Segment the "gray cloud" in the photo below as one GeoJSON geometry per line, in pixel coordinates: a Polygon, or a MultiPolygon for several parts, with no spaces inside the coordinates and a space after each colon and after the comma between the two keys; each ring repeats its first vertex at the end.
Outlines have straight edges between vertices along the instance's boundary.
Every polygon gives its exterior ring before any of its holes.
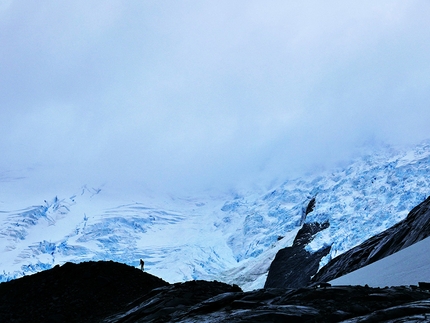
{"type": "Polygon", "coordinates": [[[430,4],[426,1],[401,1],[348,3],[312,1],[294,4],[281,1],[216,1],[191,2],[87,1],[64,4],[48,1],[23,3],[16,1],[3,2],[0,6],[0,149],[3,153],[0,166],[3,171],[31,167],[45,170],[43,178],[49,186],[71,186],[92,182],[178,191],[230,186],[265,178],[284,177],[294,172],[332,163],[349,157],[362,143],[374,140],[397,144],[411,143],[427,138],[427,124],[430,119],[429,96],[430,4]]]}

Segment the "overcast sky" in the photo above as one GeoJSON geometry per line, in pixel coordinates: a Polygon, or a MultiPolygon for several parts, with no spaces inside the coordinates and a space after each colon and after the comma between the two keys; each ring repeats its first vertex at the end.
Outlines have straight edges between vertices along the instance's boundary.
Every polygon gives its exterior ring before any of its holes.
{"type": "Polygon", "coordinates": [[[394,144],[416,143],[430,137],[430,1],[285,1],[281,0],[147,1],[76,0],[70,1],[20,0],[0,0],[0,170],[3,174],[31,169],[31,176],[41,176],[44,187],[74,187],[87,183],[95,185],[107,183],[177,192],[226,187],[255,180],[288,176],[298,170],[305,170],[345,159],[364,143],[383,142],[394,144]]]}

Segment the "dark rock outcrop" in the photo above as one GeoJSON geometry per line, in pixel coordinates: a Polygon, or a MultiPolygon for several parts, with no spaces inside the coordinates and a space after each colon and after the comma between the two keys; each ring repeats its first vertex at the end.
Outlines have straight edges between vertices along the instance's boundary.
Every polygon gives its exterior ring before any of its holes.
{"type": "Polygon", "coordinates": [[[311,242],[315,234],[329,227],[329,222],[324,223],[304,223],[302,227],[298,232],[292,246],[284,248],[278,251],[270,267],[267,279],[266,278],[265,288],[298,288],[307,286],[310,282],[313,275],[315,275],[319,267],[320,260],[330,252],[330,246],[324,247],[316,252],[310,253],[304,247],[311,242]]]}
{"type": "Polygon", "coordinates": [[[227,284],[215,281],[211,282],[205,281],[189,281],[191,282],[178,283],[168,286],[155,289],[151,292],[137,299],[120,313],[104,320],[103,322],[131,322],[148,322],[152,321],[161,322],[170,322],[174,317],[179,318],[190,313],[206,313],[215,311],[227,304],[230,300],[229,296],[243,291],[236,285],[231,286],[227,284]],[[220,294],[224,296],[218,298],[214,297],[220,294]],[[206,301],[212,298],[211,302],[206,301]],[[197,303],[200,306],[196,307],[197,303]]]}
{"type": "Polygon", "coordinates": [[[314,196],[309,202],[307,206],[305,211],[305,215],[307,215],[313,211],[316,203],[316,200],[314,196]]]}
{"type": "Polygon", "coordinates": [[[402,319],[407,320],[414,316],[423,316],[430,311],[430,293],[405,287],[397,287],[381,289],[357,286],[348,286],[317,288],[287,289],[265,289],[248,292],[235,291],[233,287],[226,287],[231,290],[212,297],[215,292],[220,292],[226,288],[220,283],[211,283],[198,281],[191,284],[187,283],[174,285],[157,289],[136,302],[119,315],[102,321],[111,323],[142,322],[215,322],[219,323],[250,322],[340,322],[348,319],[355,320],[359,318],[361,322],[380,322],[386,319],[402,319]],[[208,298],[203,299],[205,291],[209,291],[208,298]]]}
{"type": "Polygon", "coordinates": [[[430,197],[423,202],[411,210],[406,218],[390,228],[371,238],[354,248],[333,259],[325,266],[313,277],[312,282],[316,283],[319,282],[329,281],[372,263],[403,249],[429,236],[430,236],[430,197]]]}
{"type": "Polygon", "coordinates": [[[218,282],[194,281],[184,283],[170,284],[156,277],[129,266],[112,262],[88,262],[90,263],[72,264],[68,263],[63,266],[5,283],[0,283],[0,322],[107,322],[111,323],[140,322],[211,322],[215,323],[272,322],[391,322],[430,321],[426,318],[430,317],[430,293],[425,282],[420,283],[423,288],[416,286],[406,286],[385,288],[372,288],[365,286],[339,286],[333,287],[326,284],[319,288],[310,287],[297,289],[273,288],[244,292],[237,287],[218,282]]]}
{"type": "Polygon", "coordinates": [[[62,266],[57,266],[49,270],[0,284],[0,322],[94,322],[106,316],[117,312],[130,302],[157,287],[167,286],[168,283],[159,278],[127,265],[109,261],[110,262],[86,262],[78,264],[67,263],[62,266]]]}
{"type": "Polygon", "coordinates": [[[299,224],[299,226],[302,226],[305,222],[307,215],[313,211],[315,207],[316,202],[316,198],[314,197],[310,199],[310,200],[307,204],[306,208],[303,209],[301,218],[299,224]]]}

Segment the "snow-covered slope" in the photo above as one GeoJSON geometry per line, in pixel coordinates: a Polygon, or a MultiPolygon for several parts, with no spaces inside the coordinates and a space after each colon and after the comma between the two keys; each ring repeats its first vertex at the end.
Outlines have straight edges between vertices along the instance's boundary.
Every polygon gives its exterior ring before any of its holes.
{"type": "Polygon", "coordinates": [[[427,238],[409,247],[369,265],[329,282],[334,285],[367,285],[371,287],[380,287],[406,285],[418,285],[418,282],[430,282],[430,238],[427,238]]]}
{"type": "MultiPolygon", "coordinates": [[[[137,266],[140,257],[144,259],[146,270],[170,282],[198,279],[215,279],[238,284],[245,289],[261,288],[271,262],[279,249],[291,245],[294,237],[304,220],[304,210],[311,198],[316,197],[316,207],[306,218],[307,222],[330,222],[330,227],[318,233],[307,249],[314,251],[326,245],[332,245],[330,254],[322,260],[321,266],[333,258],[403,219],[412,208],[424,200],[430,193],[430,142],[425,142],[409,150],[399,151],[386,147],[356,160],[345,167],[318,174],[313,174],[290,180],[267,192],[238,192],[201,197],[153,199],[138,191],[132,196],[119,198],[120,194],[107,185],[101,188],[84,187],[80,190],[67,196],[49,197],[39,205],[31,206],[24,201],[20,202],[19,197],[0,196],[0,280],[7,280],[54,266],[69,261],[78,262],[86,260],[113,260],[137,266]]],[[[7,183],[0,180],[0,193],[7,183]]]]}
{"type": "Polygon", "coordinates": [[[212,272],[217,273],[229,267],[228,256],[231,251],[227,245],[219,242],[225,240],[215,228],[211,221],[212,217],[211,206],[191,200],[177,200],[173,203],[177,209],[173,210],[168,205],[173,201],[165,201],[164,208],[146,203],[130,201],[125,204],[104,199],[103,190],[84,187],[79,193],[68,198],[57,198],[38,206],[34,206],[21,210],[9,212],[3,211],[0,233],[0,246],[2,253],[0,264],[3,270],[2,281],[51,267],[56,264],[68,261],[77,262],[88,260],[113,260],[137,266],[140,258],[145,259],[146,269],[157,275],[173,281],[187,280],[211,276],[212,272]]]}

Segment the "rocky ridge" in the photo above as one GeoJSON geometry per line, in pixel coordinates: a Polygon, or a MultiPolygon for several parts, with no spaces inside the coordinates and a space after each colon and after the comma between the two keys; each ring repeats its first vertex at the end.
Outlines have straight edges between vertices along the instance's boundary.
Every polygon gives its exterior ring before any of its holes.
{"type": "Polygon", "coordinates": [[[145,322],[409,322],[413,320],[423,322],[430,321],[430,293],[426,286],[404,286],[381,288],[373,288],[365,286],[336,286],[322,285],[318,287],[294,288],[269,288],[243,292],[238,286],[212,281],[192,281],[183,283],[169,284],[156,277],[124,264],[100,261],[76,264],[67,263],[62,266],[12,281],[0,284],[0,322],[104,322],[108,323],[145,322]]]}
{"type": "MultiPolygon", "coordinates": [[[[430,196],[427,199],[411,210],[406,218],[388,229],[374,236],[348,251],[333,259],[318,271],[318,266],[322,258],[330,252],[331,246],[325,246],[318,251],[312,252],[306,249],[317,233],[328,228],[330,223],[305,222],[297,234],[292,246],[280,249],[270,267],[266,282],[264,287],[273,287],[298,288],[329,281],[372,263],[403,249],[425,238],[430,236],[430,196]]],[[[305,214],[311,213],[315,202],[311,201],[305,214]]]]}
{"type": "Polygon", "coordinates": [[[312,278],[312,282],[316,282],[329,281],[372,263],[399,251],[409,246],[430,236],[430,196],[426,200],[411,210],[406,219],[401,221],[390,228],[378,234],[339,256],[333,259],[325,266],[312,278]]]}
{"type": "Polygon", "coordinates": [[[62,266],[55,266],[54,268],[7,282],[0,283],[0,322],[95,322],[99,319],[120,310],[138,297],[158,287],[167,286],[168,283],[159,278],[132,267],[111,261],[105,262],[86,262],[78,264],[66,263],[62,266]]]}

